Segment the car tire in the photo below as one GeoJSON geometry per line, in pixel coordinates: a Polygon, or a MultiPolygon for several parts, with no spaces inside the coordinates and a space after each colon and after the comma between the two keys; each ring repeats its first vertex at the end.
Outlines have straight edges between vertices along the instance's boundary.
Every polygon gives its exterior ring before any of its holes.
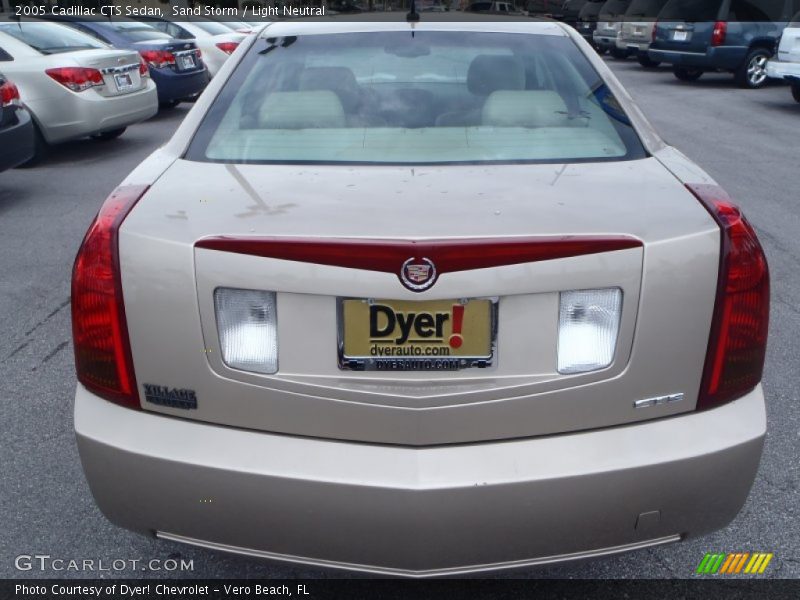
{"type": "Polygon", "coordinates": [[[640,65],[645,68],[656,68],[660,66],[662,62],[653,60],[645,53],[638,53],[637,59],[640,65]]]}
{"type": "Polygon", "coordinates": [[[50,147],[44,138],[38,125],[34,121],[34,150],[33,155],[30,160],[18,166],[18,168],[25,169],[35,167],[46,157],[49,152],[50,147]]]}
{"type": "Polygon", "coordinates": [[[595,47],[596,52],[601,56],[605,55],[607,52],[607,48],[596,46],[598,47],[595,47]]]}
{"type": "Polygon", "coordinates": [[[767,74],[766,70],[767,62],[773,55],[765,48],[755,48],[749,52],[744,62],[734,74],[735,80],[738,86],[745,89],[757,89],[763,87],[767,82],[767,74]]]}
{"type": "Polygon", "coordinates": [[[795,100],[799,103],[800,103],[800,83],[793,83],[791,86],[792,94],[795,100]]]}
{"type": "Polygon", "coordinates": [[[673,72],[676,78],[682,81],[691,82],[699,80],[703,76],[703,72],[701,69],[682,67],[677,66],[673,68],[673,72]]]}
{"type": "Polygon", "coordinates": [[[626,60],[629,56],[629,51],[626,49],[622,49],[614,47],[610,49],[610,53],[613,58],[619,60],[626,60]]]}
{"type": "Polygon", "coordinates": [[[160,109],[169,110],[173,109],[174,108],[178,105],[180,101],[176,100],[170,100],[172,101],[168,101],[160,102],[159,105],[160,109]]]}
{"type": "Polygon", "coordinates": [[[123,126],[123,128],[116,129],[101,133],[90,136],[95,140],[104,141],[109,141],[117,138],[121,136],[125,132],[127,128],[123,126]]]}

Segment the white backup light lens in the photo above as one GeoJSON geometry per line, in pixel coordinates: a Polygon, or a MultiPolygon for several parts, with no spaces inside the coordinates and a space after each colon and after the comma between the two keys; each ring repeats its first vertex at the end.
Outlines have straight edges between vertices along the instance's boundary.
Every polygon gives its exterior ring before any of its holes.
{"type": "Polygon", "coordinates": [[[229,367],[258,373],[271,374],[277,372],[277,335],[276,294],[272,292],[224,288],[217,288],[214,293],[214,298],[217,326],[223,360],[229,367]]]}
{"type": "Polygon", "coordinates": [[[622,291],[617,288],[607,289],[561,292],[560,297],[558,355],[558,372],[562,374],[582,373],[602,369],[610,365],[614,357],[621,313],[622,299],[622,291]]]}

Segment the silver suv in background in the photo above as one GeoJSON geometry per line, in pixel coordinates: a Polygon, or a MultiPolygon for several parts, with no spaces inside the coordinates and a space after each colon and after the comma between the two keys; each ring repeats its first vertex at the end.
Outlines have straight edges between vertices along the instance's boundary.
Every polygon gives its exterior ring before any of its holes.
{"type": "Polygon", "coordinates": [[[767,74],[770,78],[783,79],[790,83],[793,97],[800,104],[800,12],[798,12],[784,31],[779,43],[776,59],[770,60],[767,66],[767,74]]]}
{"type": "Polygon", "coordinates": [[[617,45],[617,38],[620,32],[621,20],[631,4],[631,0],[607,0],[601,7],[596,28],[593,34],[593,39],[596,46],[601,53],[607,51],[615,58],[620,59],[624,59],[629,56],[629,52],[627,48],[619,48],[617,45]]]}
{"type": "Polygon", "coordinates": [[[667,0],[633,0],[628,8],[620,25],[620,32],[616,42],[618,50],[630,53],[635,53],[639,62],[643,67],[652,68],[659,66],[660,62],[649,58],[648,53],[657,17],[667,2],[667,0]]]}

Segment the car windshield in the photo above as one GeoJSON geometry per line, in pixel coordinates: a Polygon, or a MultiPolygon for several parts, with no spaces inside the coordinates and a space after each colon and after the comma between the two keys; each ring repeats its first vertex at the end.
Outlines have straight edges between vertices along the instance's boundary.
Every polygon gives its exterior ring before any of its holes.
{"type": "Polygon", "coordinates": [[[584,20],[593,19],[591,20],[596,20],[596,18],[599,14],[604,4],[603,0],[594,1],[596,0],[591,0],[585,4],[579,13],[579,17],[584,20]]]}
{"type": "Polygon", "coordinates": [[[633,0],[625,14],[626,17],[639,18],[657,17],[665,5],[667,0],[633,0]]]}
{"type": "Polygon", "coordinates": [[[13,37],[44,54],[52,54],[61,53],[84,49],[107,48],[108,46],[89,36],[65,26],[44,22],[18,22],[16,23],[0,23],[0,31],[13,37]]]}
{"type": "Polygon", "coordinates": [[[658,17],[660,21],[688,21],[692,22],[713,21],[717,20],[723,0],[669,0],[658,17]]]}
{"type": "Polygon", "coordinates": [[[207,33],[211,35],[229,34],[234,33],[232,29],[218,22],[194,20],[190,23],[199,28],[207,33]]]}
{"type": "Polygon", "coordinates": [[[259,39],[228,81],[202,123],[187,155],[190,159],[226,162],[375,163],[415,164],[539,161],[551,162],[617,160],[644,156],[641,143],[613,95],[578,47],[567,37],[544,35],[415,31],[414,37],[407,32],[356,33],[259,39]]]}
{"type": "Polygon", "coordinates": [[[133,42],[138,42],[142,41],[172,39],[169,35],[159,31],[148,25],[140,23],[113,22],[109,24],[112,29],[127,40],[133,42]]]}

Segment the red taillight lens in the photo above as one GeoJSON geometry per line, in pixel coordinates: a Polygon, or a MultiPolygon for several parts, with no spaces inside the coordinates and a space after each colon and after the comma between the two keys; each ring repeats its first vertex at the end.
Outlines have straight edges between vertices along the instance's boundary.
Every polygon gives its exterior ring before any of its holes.
{"type": "Polygon", "coordinates": [[[0,107],[4,107],[12,105],[12,104],[17,105],[21,104],[19,92],[17,87],[8,80],[4,84],[0,85],[0,107]]]}
{"type": "Polygon", "coordinates": [[[227,54],[232,54],[240,44],[237,42],[221,42],[216,44],[218,48],[227,54]]]}
{"type": "Polygon", "coordinates": [[[175,57],[170,51],[156,50],[141,50],[140,53],[141,56],[151,68],[161,68],[175,65],[175,57]]]}
{"type": "Polygon", "coordinates": [[[653,27],[651,34],[651,41],[654,42],[656,41],[658,25],[658,21],[655,21],[653,27]]]}
{"type": "Polygon", "coordinates": [[[199,60],[203,59],[202,58],[202,53],[200,49],[199,48],[195,50],[196,58],[199,60]]]}
{"type": "Polygon", "coordinates": [[[725,43],[727,32],[727,22],[723,21],[717,21],[714,26],[712,34],[711,43],[712,46],[720,46],[725,43]]]}
{"type": "Polygon", "coordinates": [[[118,234],[120,226],[133,207],[146,191],[147,186],[125,186],[117,189],[104,203],[86,235],[75,260],[72,277],[72,320],[77,378],[87,389],[108,400],[130,407],[141,407],[134,374],[123,300],[119,260],[118,234]]]}
{"type": "Polygon", "coordinates": [[[149,72],[149,68],[147,63],[143,57],[140,57],[139,73],[142,78],[147,77],[149,77],[150,73],[149,72]]]}
{"type": "Polygon", "coordinates": [[[754,388],[761,380],[768,336],[770,290],[768,265],[764,252],[752,227],[726,193],[716,185],[688,185],[689,190],[702,202],[721,228],[721,255],[717,294],[703,378],[697,405],[698,409],[711,408],[740,397],[754,388]]]}
{"type": "Polygon", "coordinates": [[[104,85],[104,80],[100,71],[96,69],[79,67],[66,67],[64,68],[55,68],[46,70],[47,75],[62,85],[75,92],[82,92],[92,87],[104,85]]]}

